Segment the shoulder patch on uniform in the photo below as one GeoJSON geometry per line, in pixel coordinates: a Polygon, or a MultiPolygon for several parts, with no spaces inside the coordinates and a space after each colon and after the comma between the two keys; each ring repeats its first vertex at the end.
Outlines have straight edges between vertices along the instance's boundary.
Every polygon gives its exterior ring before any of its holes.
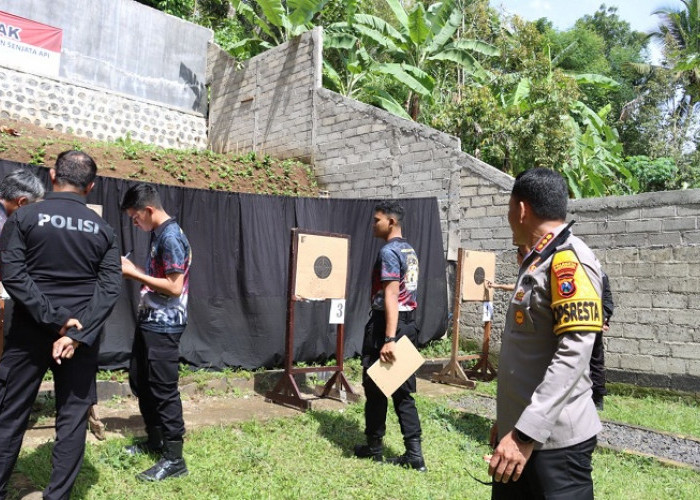
{"type": "Polygon", "coordinates": [[[556,252],[552,259],[550,277],[552,302],[551,306],[554,316],[554,333],[558,335],[574,330],[602,330],[603,319],[601,298],[592,283],[574,251],[568,249],[556,252]]]}

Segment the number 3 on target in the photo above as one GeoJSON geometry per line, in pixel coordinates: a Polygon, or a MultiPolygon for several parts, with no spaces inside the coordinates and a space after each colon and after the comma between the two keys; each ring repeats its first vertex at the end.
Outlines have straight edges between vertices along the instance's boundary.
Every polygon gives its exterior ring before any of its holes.
{"type": "Polygon", "coordinates": [[[329,320],[329,324],[344,324],[345,310],[345,299],[332,299],[331,304],[329,320]]]}

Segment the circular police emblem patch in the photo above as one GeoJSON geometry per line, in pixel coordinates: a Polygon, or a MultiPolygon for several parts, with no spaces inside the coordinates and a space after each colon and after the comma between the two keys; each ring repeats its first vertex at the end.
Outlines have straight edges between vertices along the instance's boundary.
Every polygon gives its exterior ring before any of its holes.
{"type": "Polygon", "coordinates": [[[329,258],[325,256],[319,256],[314,263],[314,272],[319,279],[325,279],[329,277],[332,271],[332,264],[329,258]]]}
{"type": "Polygon", "coordinates": [[[573,296],[576,292],[576,287],[574,282],[572,278],[572,280],[561,281],[559,284],[559,291],[562,297],[567,298],[573,296]]]}
{"type": "Polygon", "coordinates": [[[475,284],[479,285],[483,284],[483,283],[485,279],[485,271],[483,267],[477,267],[474,271],[474,280],[475,284]]]}

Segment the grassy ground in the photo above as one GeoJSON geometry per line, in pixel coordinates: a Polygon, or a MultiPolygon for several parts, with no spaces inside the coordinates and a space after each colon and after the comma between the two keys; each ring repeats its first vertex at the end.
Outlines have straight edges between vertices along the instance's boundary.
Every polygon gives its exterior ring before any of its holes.
{"type": "MultiPolygon", "coordinates": [[[[351,456],[352,445],[363,440],[362,405],[351,405],[343,412],[310,412],[291,419],[282,419],[264,423],[248,422],[232,427],[213,427],[188,433],[185,451],[191,475],[156,485],[139,483],[133,476],[153,463],[148,457],[131,458],[120,452],[127,440],[111,440],[101,444],[87,446],[86,458],[73,495],[77,499],[159,499],[166,498],[191,499],[288,499],[311,498],[350,499],[420,499],[489,498],[490,488],[474,481],[466,471],[483,480],[488,479],[482,456],[489,451],[486,444],[490,421],[482,417],[460,413],[449,408],[446,401],[433,401],[417,397],[424,430],[424,452],[429,470],[426,474],[356,459],[351,456]]],[[[700,475],[693,471],[664,466],[652,460],[598,450],[594,456],[594,474],[597,498],[651,499],[700,498],[700,475]]],[[[47,484],[51,445],[47,444],[37,449],[22,453],[17,468],[38,486],[47,484]]],[[[395,416],[390,412],[387,440],[387,456],[402,452],[401,438],[395,416]]]]}

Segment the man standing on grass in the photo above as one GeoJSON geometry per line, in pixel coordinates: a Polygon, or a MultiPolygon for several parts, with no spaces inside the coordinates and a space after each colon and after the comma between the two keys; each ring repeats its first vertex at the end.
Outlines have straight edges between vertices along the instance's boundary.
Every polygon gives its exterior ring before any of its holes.
{"type": "Polygon", "coordinates": [[[180,339],[187,323],[187,307],[191,253],[189,242],[177,222],[164,211],[159,195],[152,185],[139,184],[126,191],[121,207],[137,227],[152,234],[145,271],[138,268],[127,258],[122,257],[123,276],[138,281],[142,284],[129,376],[131,388],[137,397],[148,435],[147,442],[127,447],[127,453],[156,452],[163,455],[153,467],[136,476],[141,480],[156,481],[188,474],[183,455],[183,438],[185,430],[178,384],[179,352],[180,339]]]}
{"type": "Polygon", "coordinates": [[[513,243],[531,248],[521,264],[515,290],[509,305],[501,345],[497,399],[497,420],[491,432],[491,442],[495,448],[489,464],[489,475],[493,476],[492,499],[544,498],[565,500],[593,499],[593,490],[591,458],[596,444],[596,435],[602,428],[592,398],[588,367],[595,338],[603,324],[601,267],[592,251],[579,239],[570,233],[569,226],[564,223],[567,211],[568,191],[564,178],[553,170],[535,168],[522,173],[516,178],[509,202],[508,219],[513,235],[513,243]]]}
{"type": "Polygon", "coordinates": [[[56,439],[52,453],[52,469],[49,483],[43,493],[43,499],[65,499],[69,497],[83,460],[89,407],[96,402],[96,377],[100,332],[120,293],[121,279],[118,248],[114,230],[85,203],[85,198],[93,187],[97,168],[92,158],[79,150],[60,153],[50,174],[54,191],[47,194],[45,201],[19,208],[7,219],[0,240],[0,270],[4,286],[14,302],[13,317],[8,329],[6,349],[0,361],[0,499],[4,499],[10,475],[17,459],[32,407],[45,372],[50,368],[53,373],[56,403],[56,439]]]}
{"type": "MultiPolygon", "coordinates": [[[[387,398],[367,374],[367,369],[376,361],[391,362],[395,361],[394,344],[401,336],[406,336],[416,345],[418,330],[415,324],[415,315],[419,269],[418,260],[415,250],[402,236],[403,207],[396,202],[388,201],[377,204],[375,208],[373,223],[374,236],[382,239],[386,242],[380,250],[372,272],[372,313],[366,326],[362,350],[363,382],[366,397],[365,410],[365,433],[368,444],[355,446],[355,456],[379,461],[383,460],[383,439],[386,429],[387,398]]],[[[414,399],[411,394],[416,391],[416,378],[415,373],[395,391],[392,398],[405,443],[406,452],[398,457],[390,458],[387,462],[425,472],[426,468],[421,447],[421,426],[414,399]]]]}

